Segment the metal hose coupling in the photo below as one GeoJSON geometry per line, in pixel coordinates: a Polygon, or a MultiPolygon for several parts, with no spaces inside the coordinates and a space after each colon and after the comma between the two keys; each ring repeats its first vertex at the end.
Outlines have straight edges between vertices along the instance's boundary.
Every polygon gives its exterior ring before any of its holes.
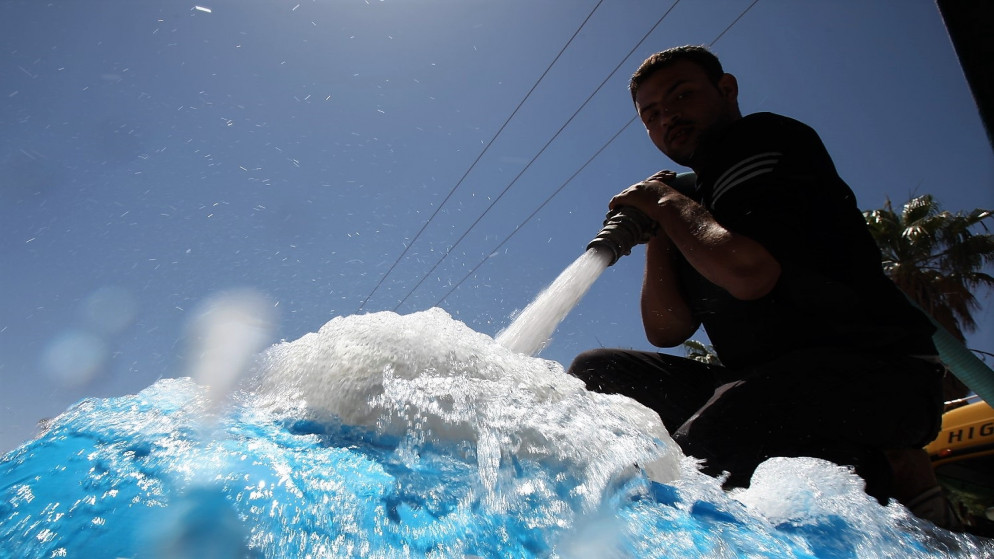
{"type": "Polygon", "coordinates": [[[622,256],[630,254],[633,247],[638,244],[646,243],[656,232],[658,228],[658,223],[636,208],[629,206],[623,206],[611,211],[607,215],[602,229],[593,240],[588,243],[587,250],[597,247],[607,248],[613,256],[609,266],[617,262],[622,256]]]}

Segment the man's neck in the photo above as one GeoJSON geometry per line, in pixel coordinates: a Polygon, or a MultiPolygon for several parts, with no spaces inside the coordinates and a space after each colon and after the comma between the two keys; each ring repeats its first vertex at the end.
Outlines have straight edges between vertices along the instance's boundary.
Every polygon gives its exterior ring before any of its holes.
{"type": "Polygon", "coordinates": [[[691,168],[696,174],[700,175],[702,170],[706,167],[714,148],[726,134],[729,128],[736,122],[742,119],[741,115],[737,113],[735,115],[726,120],[715,123],[706,133],[702,135],[696,149],[689,158],[687,166],[691,168]]]}

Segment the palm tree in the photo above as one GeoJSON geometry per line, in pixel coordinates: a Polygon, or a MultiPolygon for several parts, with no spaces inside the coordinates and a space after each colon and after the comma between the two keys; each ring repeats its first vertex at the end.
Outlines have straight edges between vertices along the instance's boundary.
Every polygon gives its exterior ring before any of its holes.
{"type": "Polygon", "coordinates": [[[981,308],[975,295],[979,287],[994,288],[994,277],[982,270],[994,262],[994,234],[976,234],[971,230],[977,225],[988,231],[984,220],[994,215],[991,210],[975,209],[967,214],[942,211],[938,202],[930,195],[922,195],[911,200],[904,205],[900,214],[894,211],[888,198],[883,209],[862,212],[870,231],[882,252],[882,264],[886,273],[906,295],[961,341],[965,341],[964,332],[973,332],[977,327],[972,314],[981,308]]]}
{"type": "MultiPolygon", "coordinates": [[[[965,342],[964,332],[973,332],[977,327],[972,313],[981,308],[975,295],[978,287],[994,287],[994,278],[982,269],[994,261],[994,236],[988,233],[975,235],[971,229],[978,225],[988,232],[984,220],[994,215],[990,210],[975,209],[968,214],[945,212],[930,194],[914,198],[905,204],[900,214],[896,214],[888,198],[883,209],[863,212],[869,229],[881,251],[884,271],[908,297],[960,342],[965,342]]],[[[946,374],[943,383],[944,400],[956,400],[969,394],[970,390],[957,376],[946,374]]]]}
{"type": "Polygon", "coordinates": [[[710,365],[722,365],[713,347],[700,341],[691,339],[683,342],[682,346],[685,352],[685,356],[689,359],[710,365]]]}

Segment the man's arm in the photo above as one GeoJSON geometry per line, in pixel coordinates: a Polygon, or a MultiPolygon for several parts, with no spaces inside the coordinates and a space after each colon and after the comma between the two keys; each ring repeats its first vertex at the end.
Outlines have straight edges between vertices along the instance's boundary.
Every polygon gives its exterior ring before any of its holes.
{"type": "Polygon", "coordinates": [[[658,347],[673,347],[688,339],[699,328],[699,321],[694,318],[679,288],[678,278],[674,266],[674,259],[677,255],[676,250],[669,238],[662,234],[658,234],[648,242],[646,249],[646,265],[641,297],[641,313],[646,335],[649,342],[658,347]]]}
{"type": "Polygon", "coordinates": [[[736,298],[743,300],[757,299],[769,293],[777,283],[781,269],[776,259],[757,241],[725,229],[700,205],[659,180],[667,175],[657,174],[646,181],[633,185],[612,199],[609,207],[634,206],[659,223],[661,232],[700,274],[713,283],[723,288],[736,298]]]}

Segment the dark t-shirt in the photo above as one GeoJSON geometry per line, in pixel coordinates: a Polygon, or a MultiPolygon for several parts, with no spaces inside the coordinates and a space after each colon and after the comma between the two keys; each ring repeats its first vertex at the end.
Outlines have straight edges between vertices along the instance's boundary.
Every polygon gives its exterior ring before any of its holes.
{"type": "Polygon", "coordinates": [[[798,349],[824,347],[881,351],[915,355],[935,355],[931,337],[934,328],[922,313],[913,307],[881,269],[881,256],[848,185],[840,178],[827,151],[815,131],[800,122],[770,113],[757,113],[738,120],[708,146],[710,157],[698,166],[698,183],[691,196],[706,207],[723,227],[760,242],[779,262],[783,272],[772,292],[755,301],[739,301],[686,265],[681,267],[681,286],[723,363],[733,369],[756,365],[798,349]]]}

